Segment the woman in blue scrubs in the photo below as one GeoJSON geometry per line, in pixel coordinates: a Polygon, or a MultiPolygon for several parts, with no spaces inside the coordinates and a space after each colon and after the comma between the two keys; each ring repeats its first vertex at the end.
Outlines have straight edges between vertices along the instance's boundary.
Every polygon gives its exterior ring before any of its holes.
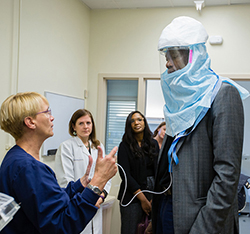
{"type": "Polygon", "coordinates": [[[108,180],[116,174],[117,170],[115,155],[117,148],[113,149],[110,154],[103,158],[101,149],[99,147],[98,158],[96,164],[95,173],[90,183],[88,177],[92,162],[90,161],[86,174],[81,178],[75,182],[70,182],[66,188],[61,188],[58,184],[53,170],[39,160],[39,154],[40,148],[45,140],[49,137],[53,136],[53,122],[54,118],[51,113],[47,99],[43,96],[34,92],[26,92],[10,96],[2,103],[0,114],[0,127],[6,132],[11,134],[15,139],[16,145],[8,151],[0,167],[0,191],[14,197],[15,201],[20,204],[21,208],[16,214],[13,219],[2,231],[3,234],[20,233],[32,234],[37,233],[80,233],[93,217],[98,209],[95,205],[100,196],[100,194],[108,180]]]}

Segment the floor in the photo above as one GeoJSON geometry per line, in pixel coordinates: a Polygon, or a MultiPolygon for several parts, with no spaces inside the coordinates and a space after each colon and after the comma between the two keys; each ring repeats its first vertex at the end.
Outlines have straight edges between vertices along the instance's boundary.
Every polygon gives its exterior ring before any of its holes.
{"type": "Polygon", "coordinates": [[[240,234],[248,234],[250,233],[249,229],[250,231],[250,208],[249,203],[248,201],[246,206],[239,217],[239,222],[240,234]]]}
{"type": "Polygon", "coordinates": [[[250,230],[249,232],[250,228],[250,215],[241,215],[239,218],[239,224],[240,230],[240,234],[249,234],[250,230]]]}

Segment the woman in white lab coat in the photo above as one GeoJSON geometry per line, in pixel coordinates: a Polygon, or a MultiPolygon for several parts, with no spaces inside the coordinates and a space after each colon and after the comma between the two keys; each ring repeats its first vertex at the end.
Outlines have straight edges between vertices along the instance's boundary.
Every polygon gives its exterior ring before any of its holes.
{"type": "MultiPolygon", "coordinates": [[[[88,165],[89,159],[89,155],[91,155],[93,159],[93,164],[89,176],[90,180],[93,177],[95,169],[96,161],[98,153],[97,146],[101,146],[103,152],[105,152],[103,144],[98,140],[96,138],[95,126],[92,114],[88,110],[84,109],[79,109],[73,114],[69,123],[69,132],[72,137],[61,144],[58,149],[55,158],[55,171],[58,182],[61,187],[66,187],[70,181],[75,181],[82,177],[85,173],[88,165]]],[[[100,198],[95,205],[100,208],[92,220],[86,227],[81,234],[102,234],[102,207],[101,205],[106,197],[110,189],[111,185],[111,181],[109,181],[104,188],[100,198]]]]}

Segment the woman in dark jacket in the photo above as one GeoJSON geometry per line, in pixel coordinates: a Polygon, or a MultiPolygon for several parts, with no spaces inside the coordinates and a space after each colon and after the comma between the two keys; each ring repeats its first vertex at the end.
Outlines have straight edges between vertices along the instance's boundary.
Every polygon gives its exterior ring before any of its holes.
{"type": "Polygon", "coordinates": [[[154,182],[154,177],[159,149],[157,141],[152,138],[152,133],[149,128],[148,124],[143,114],[138,111],[133,111],[128,116],[126,121],[125,132],[122,141],[119,146],[118,153],[118,162],[122,167],[126,174],[127,188],[125,188],[126,185],[124,173],[119,167],[119,171],[122,181],[119,192],[118,197],[120,201],[121,223],[121,234],[135,234],[138,223],[142,220],[144,213],[148,215],[151,211],[151,203],[152,195],[149,193],[139,191],[146,190],[153,190],[154,182]],[[130,202],[135,195],[135,199],[130,202]]]}

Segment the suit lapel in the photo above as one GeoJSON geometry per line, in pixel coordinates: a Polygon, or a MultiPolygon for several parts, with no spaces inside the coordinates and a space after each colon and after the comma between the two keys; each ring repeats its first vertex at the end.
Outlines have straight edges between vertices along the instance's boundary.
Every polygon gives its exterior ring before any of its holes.
{"type": "MultiPolygon", "coordinates": [[[[158,165],[160,161],[164,150],[165,145],[167,141],[167,137],[169,136],[165,135],[163,141],[162,146],[159,153],[158,162],[157,161],[158,165]]],[[[178,157],[178,152],[180,149],[185,140],[186,137],[181,137],[183,138],[180,138],[176,146],[176,153],[178,157]]]]}
{"type": "Polygon", "coordinates": [[[181,137],[183,138],[180,138],[176,146],[176,152],[178,158],[178,152],[180,149],[185,140],[186,137],[181,137]]]}
{"type": "Polygon", "coordinates": [[[159,163],[162,156],[163,150],[165,146],[165,144],[167,140],[167,135],[165,135],[162,143],[162,146],[159,152],[158,161],[157,163],[159,163]]]}

